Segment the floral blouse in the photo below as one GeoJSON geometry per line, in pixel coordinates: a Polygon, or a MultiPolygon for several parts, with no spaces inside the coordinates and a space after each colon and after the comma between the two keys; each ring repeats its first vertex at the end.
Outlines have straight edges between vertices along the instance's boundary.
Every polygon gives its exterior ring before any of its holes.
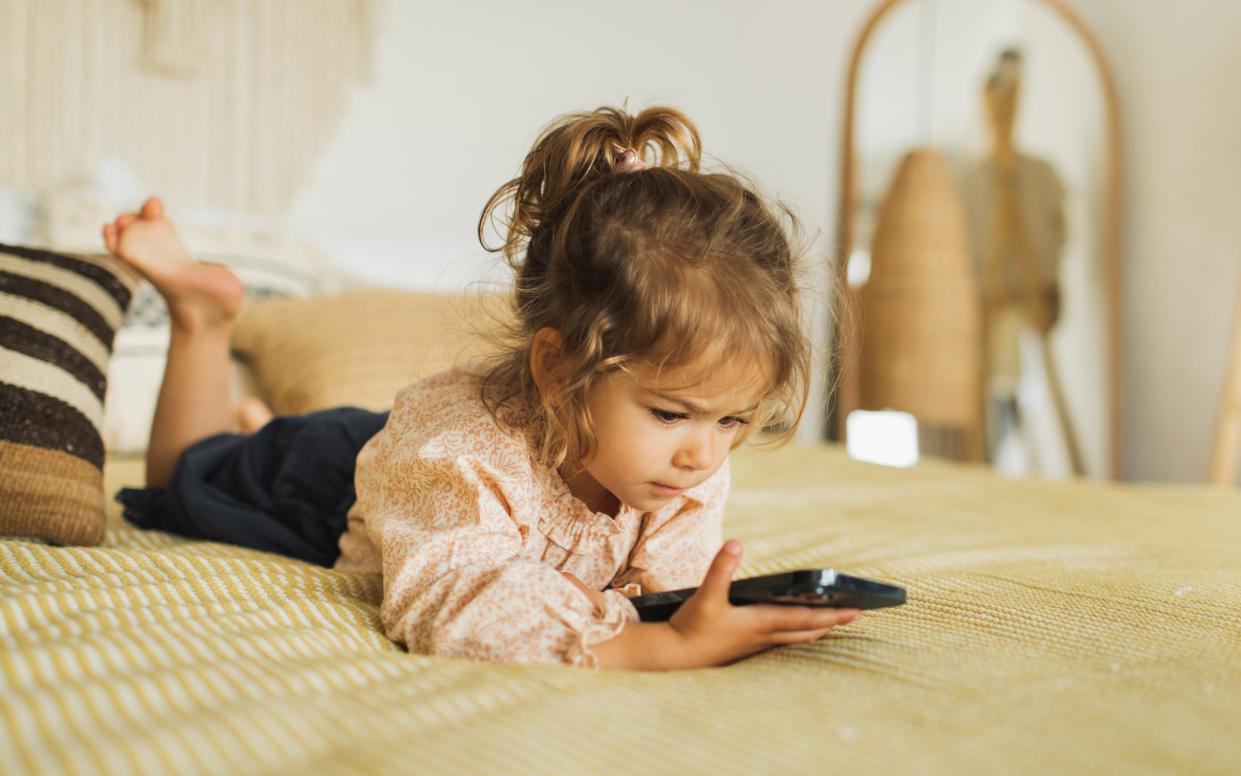
{"type": "Polygon", "coordinates": [[[507,663],[562,663],[598,669],[598,659],[589,646],[613,637],[639,617],[628,596],[698,586],[722,541],[722,512],[729,485],[728,461],[707,481],[682,493],[657,511],[641,513],[623,505],[615,517],[596,512],[572,495],[558,472],[536,462],[526,436],[501,427],[482,404],[476,373],[456,368],[402,388],[385,427],[368,442],[358,456],[355,477],[357,500],[350,512],[335,568],[383,573],[382,621],[388,637],[419,653],[507,663]],[[603,590],[606,607],[600,608],[560,572],[570,572],[591,589],[603,590]]]}

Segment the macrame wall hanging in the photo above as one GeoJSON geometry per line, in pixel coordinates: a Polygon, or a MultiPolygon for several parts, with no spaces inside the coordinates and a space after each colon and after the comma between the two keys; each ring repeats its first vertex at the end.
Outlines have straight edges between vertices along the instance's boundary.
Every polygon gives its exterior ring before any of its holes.
{"type": "Polygon", "coordinates": [[[118,157],[134,168],[149,187],[181,206],[277,214],[290,204],[345,112],[352,87],[370,76],[374,0],[0,0],[0,184],[43,192],[89,170],[101,157],[118,157]]]}

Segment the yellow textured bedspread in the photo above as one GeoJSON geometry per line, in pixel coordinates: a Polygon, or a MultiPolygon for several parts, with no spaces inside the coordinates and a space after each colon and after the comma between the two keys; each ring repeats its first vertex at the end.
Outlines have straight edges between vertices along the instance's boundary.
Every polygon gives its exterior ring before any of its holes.
{"type": "MultiPolygon", "coordinates": [[[[673,772],[832,773],[848,768],[897,772],[1241,772],[1241,494],[1192,488],[1008,482],[981,470],[936,464],[896,471],[850,462],[836,449],[791,447],[772,453],[739,451],[725,531],[748,547],[740,576],[824,565],[906,586],[907,606],[875,612],[818,643],[777,649],[728,667],[675,673],[593,672],[556,666],[518,667],[409,655],[383,637],[377,615],[379,581],[237,548],[133,530],[113,513],[103,549],[61,549],[12,540],[0,542],[0,773],[235,773],[264,770],[502,773],[673,772]]],[[[110,462],[109,485],[136,484],[137,462],[110,462]]]]}

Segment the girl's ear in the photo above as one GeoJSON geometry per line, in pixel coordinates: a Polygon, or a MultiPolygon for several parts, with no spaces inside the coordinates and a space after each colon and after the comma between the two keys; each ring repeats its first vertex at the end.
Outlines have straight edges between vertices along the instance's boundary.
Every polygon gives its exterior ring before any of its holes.
{"type": "Polygon", "coordinates": [[[557,331],[549,327],[543,327],[536,332],[531,343],[530,356],[530,367],[532,376],[543,400],[546,405],[553,406],[558,403],[559,395],[563,390],[563,377],[559,371],[563,354],[561,337],[557,331]]]}

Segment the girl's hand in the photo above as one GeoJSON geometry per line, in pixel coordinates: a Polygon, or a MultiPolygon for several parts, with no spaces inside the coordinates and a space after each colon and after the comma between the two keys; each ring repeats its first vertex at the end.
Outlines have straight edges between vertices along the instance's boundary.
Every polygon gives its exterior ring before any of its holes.
{"type": "Polygon", "coordinates": [[[668,623],[679,638],[681,655],[686,667],[703,667],[727,664],[774,646],[814,641],[823,637],[835,626],[852,622],[862,616],[859,610],[770,604],[734,606],[728,600],[729,587],[742,556],[742,545],[731,539],[719,551],[697,591],[675,611],[668,623]]]}

